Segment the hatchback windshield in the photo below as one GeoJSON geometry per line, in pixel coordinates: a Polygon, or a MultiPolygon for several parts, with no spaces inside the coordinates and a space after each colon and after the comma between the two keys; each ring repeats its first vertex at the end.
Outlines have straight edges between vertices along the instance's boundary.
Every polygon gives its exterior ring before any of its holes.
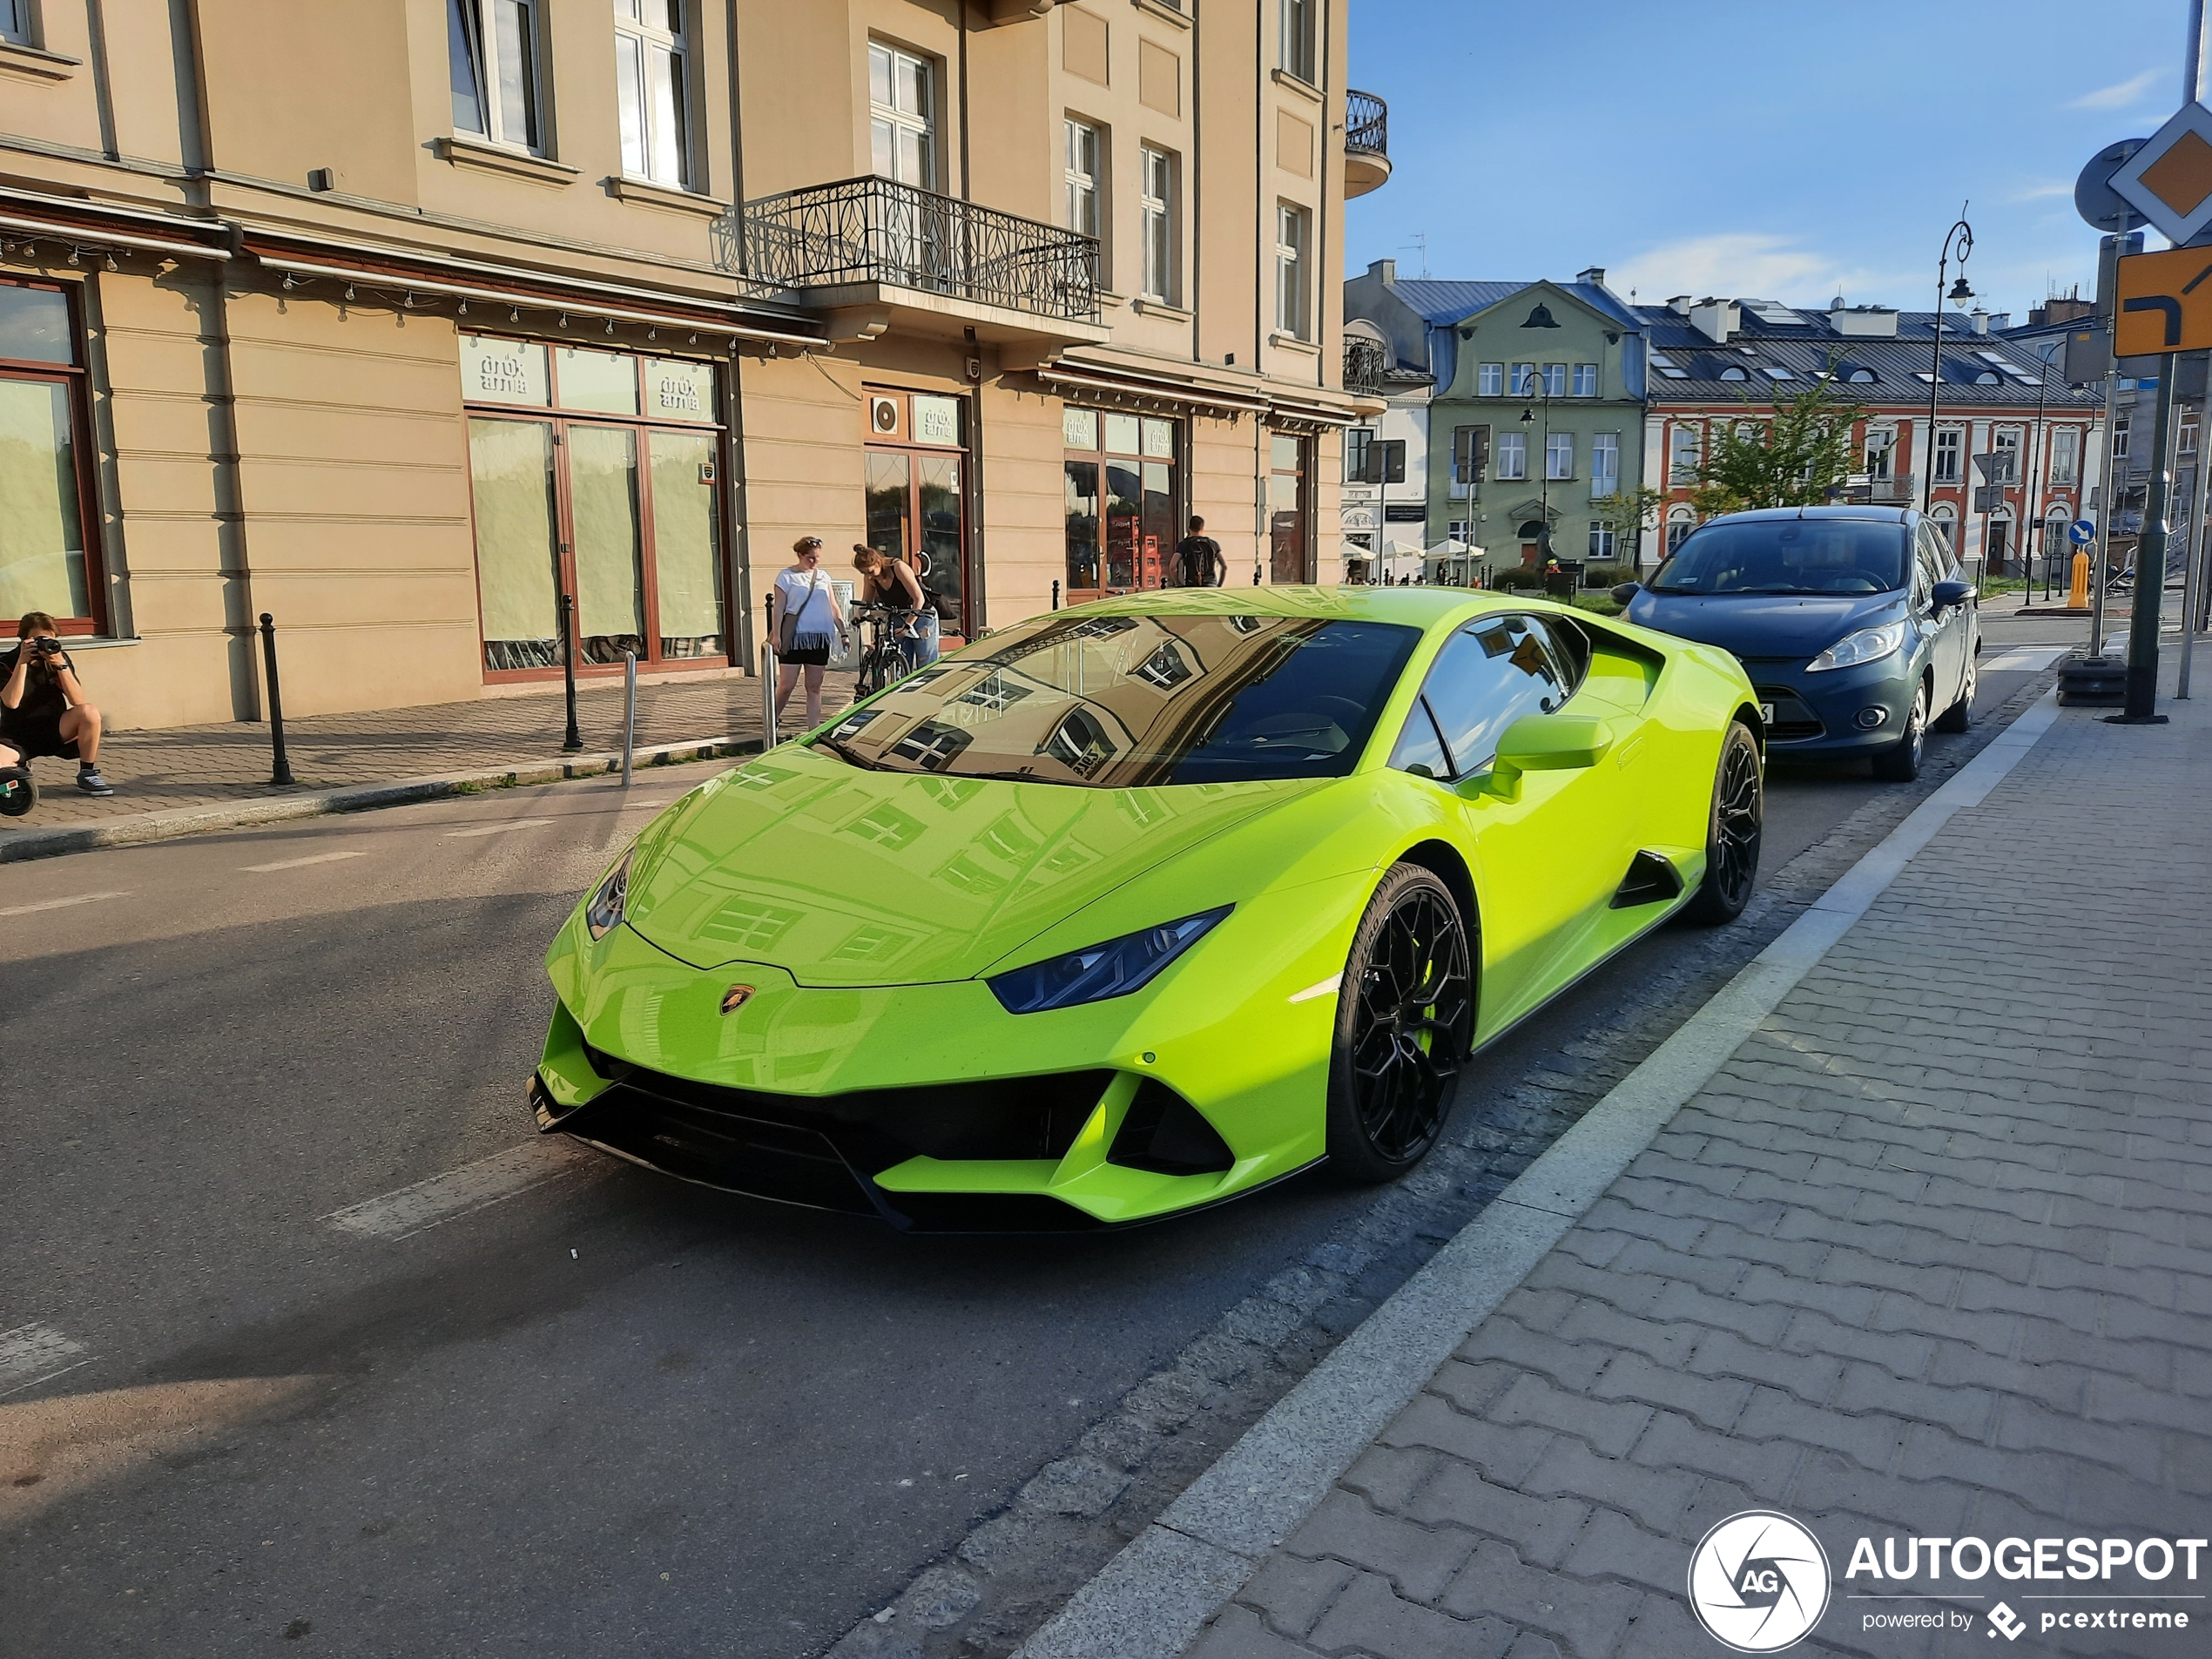
{"type": "Polygon", "coordinates": [[[904,680],[814,741],[854,765],[875,769],[1107,787],[1342,776],[1355,764],[1421,632],[1414,627],[1371,622],[1257,616],[1089,616],[1064,611],[1019,625],[904,680]]]}
{"type": "Polygon", "coordinates": [[[1904,524],[1865,519],[1822,518],[1723,520],[1710,523],[1689,536],[1657,571],[1650,586],[1656,592],[1857,595],[1889,591],[1905,587],[1910,569],[1911,541],[1904,524]]]}

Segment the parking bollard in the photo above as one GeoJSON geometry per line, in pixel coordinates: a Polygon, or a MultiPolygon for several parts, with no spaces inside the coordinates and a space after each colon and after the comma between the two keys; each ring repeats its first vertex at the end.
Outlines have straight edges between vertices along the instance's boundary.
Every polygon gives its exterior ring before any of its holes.
{"type": "Polygon", "coordinates": [[[577,701],[575,631],[575,598],[565,591],[561,597],[562,648],[566,709],[566,729],[562,752],[570,753],[580,752],[583,746],[578,725],[577,701]]]}
{"type": "Polygon", "coordinates": [[[634,651],[624,649],[625,701],[624,732],[622,756],[622,786],[627,790],[632,781],[637,686],[637,659],[634,651]]]}
{"type": "Polygon", "coordinates": [[[292,786],[295,780],[289,767],[282,720],[273,613],[261,613],[260,622],[265,662],[265,673],[273,747],[273,772],[270,786],[292,786]]]}

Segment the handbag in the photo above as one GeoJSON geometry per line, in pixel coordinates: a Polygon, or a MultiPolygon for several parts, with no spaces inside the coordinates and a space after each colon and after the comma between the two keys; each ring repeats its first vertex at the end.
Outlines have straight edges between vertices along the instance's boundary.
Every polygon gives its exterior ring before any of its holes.
{"type": "Polygon", "coordinates": [[[795,650],[810,651],[826,647],[830,642],[829,634],[823,632],[811,632],[803,636],[798,632],[798,622],[810,607],[819,583],[820,573],[818,568],[810,582],[806,597],[794,610],[787,609],[779,619],[777,648],[779,654],[788,656],[795,650]]]}

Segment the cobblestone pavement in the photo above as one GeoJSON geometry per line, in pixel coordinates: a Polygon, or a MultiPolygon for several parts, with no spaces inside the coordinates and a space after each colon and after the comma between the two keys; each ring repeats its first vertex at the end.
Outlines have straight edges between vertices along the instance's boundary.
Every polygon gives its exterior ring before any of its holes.
{"type": "MultiPolygon", "coordinates": [[[[295,792],[371,783],[457,771],[488,763],[556,759],[565,733],[564,698],[556,691],[286,720],[286,735],[295,792]]],[[[270,786],[271,743],[266,723],[238,723],[112,733],[101,745],[102,770],[118,792],[104,799],[82,795],[74,787],[74,763],[49,758],[35,763],[43,798],[33,815],[0,826],[0,833],[99,820],[152,811],[269,799],[291,792],[270,786]]],[[[711,679],[639,685],[636,741],[639,747],[713,737],[754,738],[760,733],[762,697],[758,679],[733,675],[711,679]]],[[[577,724],[587,751],[604,752],[621,745],[624,698],[619,683],[579,688],[577,724]]],[[[853,676],[832,673],[825,683],[825,709],[842,708],[850,700],[853,676]]],[[[803,714],[803,691],[785,720],[803,714]]]]}
{"type": "Polygon", "coordinates": [[[1684,1588],[1693,1547],[1723,1517],[1770,1506],[1811,1527],[1831,1556],[1834,1599],[1800,1653],[2203,1653],[2212,1602],[2107,1598],[2212,1591],[2212,1550],[2163,1581],[1945,1576],[1943,1601],[1850,1599],[1931,1589],[1933,1581],[1845,1575],[1858,1538],[1905,1554],[1907,1539],[2127,1539],[2212,1536],[2212,1120],[2202,957],[2212,927],[2212,711],[2173,703],[2171,726],[2121,728],[2070,709],[1981,805],[1961,812],[1429,1383],[1190,1648],[1198,1659],[1283,1659],[1311,1654],[1465,1659],[1699,1656],[1725,1651],[1694,1624],[1684,1588]],[[1869,1625],[1896,1610],[1956,1615],[1947,1632],[1869,1625]],[[2189,1630],[2134,1629],[2143,1608],[2188,1612],[2189,1630]],[[2000,1599],[2027,1624],[1992,1650],[2000,1599]],[[2043,1622],[2074,1615],[2098,1622],[2080,1632],[2043,1622]]]}

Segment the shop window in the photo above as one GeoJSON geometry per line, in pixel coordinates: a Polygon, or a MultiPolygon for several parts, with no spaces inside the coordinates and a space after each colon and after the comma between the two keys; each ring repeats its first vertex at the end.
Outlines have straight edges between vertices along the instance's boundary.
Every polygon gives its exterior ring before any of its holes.
{"type": "Polygon", "coordinates": [[[869,392],[871,442],[864,457],[867,544],[907,563],[927,594],[948,601],[955,618],[942,624],[948,634],[967,634],[970,625],[966,606],[965,401],[958,397],[887,390],[869,392]]]}
{"type": "Polygon", "coordinates": [[[574,597],[578,668],[612,670],[631,651],[645,667],[727,658],[721,462],[711,365],[482,336],[462,337],[463,395],[468,403],[480,608],[488,677],[547,676],[561,669],[561,596],[574,597]]]}
{"type": "Polygon", "coordinates": [[[1271,583],[1281,584],[1305,583],[1315,580],[1310,535],[1310,505],[1307,488],[1311,468],[1311,441],[1305,438],[1279,433],[1271,434],[1267,489],[1271,583]]]}
{"type": "Polygon", "coordinates": [[[51,612],[66,634],[98,632],[101,596],[96,550],[88,545],[88,532],[99,523],[91,491],[93,474],[83,359],[69,291],[57,285],[0,281],[0,617],[9,621],[33,609],[51,612]]]}
{"type": "Polygon", "coordinates": [[[1170,579],[1177,538],[1178,423],[1164,418],[1069,406],[1063,410],[1066,593],[1070,601],[1097,597],[1103,593],[1160,588],[1170,579]]]}

